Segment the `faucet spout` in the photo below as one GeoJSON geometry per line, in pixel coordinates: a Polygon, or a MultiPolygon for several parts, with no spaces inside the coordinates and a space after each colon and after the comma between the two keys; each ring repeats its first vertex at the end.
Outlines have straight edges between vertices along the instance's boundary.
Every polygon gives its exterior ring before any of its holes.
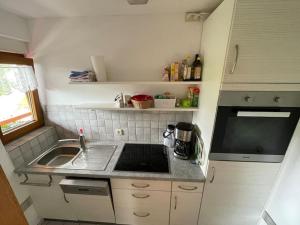
{"type": "Polygon", "coordinates": [[[87,148],[86,147],[85,138],[83,134],[83,130],[81,127],[80,131],[79,140],[81,149],[85,152],[87,148]]]}

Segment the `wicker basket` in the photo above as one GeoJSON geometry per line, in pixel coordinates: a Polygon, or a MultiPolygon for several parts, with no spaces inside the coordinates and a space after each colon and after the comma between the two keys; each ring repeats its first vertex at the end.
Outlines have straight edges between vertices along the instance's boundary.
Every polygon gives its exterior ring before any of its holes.
{"type": "Polygon", "coordinates": [[[153,108],[154,104],[154,101],[152,100],[146,100],[142,101],[134,100],[133,99],[131,100],[134,107],[135,108],[142,109],[153,108]]]}

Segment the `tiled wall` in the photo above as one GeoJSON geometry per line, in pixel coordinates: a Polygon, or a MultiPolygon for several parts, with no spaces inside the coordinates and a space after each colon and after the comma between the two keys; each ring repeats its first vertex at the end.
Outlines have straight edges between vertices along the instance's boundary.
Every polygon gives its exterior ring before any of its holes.
{"type": "Polygon", "coordinates": [[[54,128],[46,126],[36,130],[4,146],[7,152],[8,152],[11,159],[15,167],[16,168],[22,165],[22,164],[31,162],[31,161],[57,142],[58,137],[54,128]]]}
{"type": "Polygon", "coordinates": [[[99,140],[112,140],[135,141],[151,143],[162,143],[162,133],[166,128],[167,124],[175,124],[178,122],[192,122],[192,112],[153,112],[145,111],[147,112],[135,111],[116,111],[88,109],[79,109],[74,106],[51,105],[45,107],[45,115],[47,124],[56,127],[56,129],[60,138],[71,138],[78,137],[78,130],[83,127],[86,139],[99,140]],[[120,128],[124,130],[124,135],[120,136],[115,131],[120,128]]]}

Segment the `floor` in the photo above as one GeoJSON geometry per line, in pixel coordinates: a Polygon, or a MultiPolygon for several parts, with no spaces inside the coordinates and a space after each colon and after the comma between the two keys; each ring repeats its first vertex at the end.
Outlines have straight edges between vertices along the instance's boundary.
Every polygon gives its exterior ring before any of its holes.
{"type": "Polygon", "coordinates": [[[40,225],[115,225],[110,223],[109,224],[107,223],[92,223],[76,222],[72,222],[60,221],[44,220],[42,224],[40,225]]]}

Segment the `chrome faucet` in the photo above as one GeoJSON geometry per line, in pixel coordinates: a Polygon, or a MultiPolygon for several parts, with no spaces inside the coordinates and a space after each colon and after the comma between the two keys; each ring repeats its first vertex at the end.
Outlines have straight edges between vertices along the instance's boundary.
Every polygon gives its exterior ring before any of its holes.
{"type": "Polygon", "coordinates": [[[83,133],[83,129],[81,128],[80,130],[79,139],[64,139],[58,140],[59,143],[68,142],[79,142],[80,144],[80,148],[84,151],[82,152],[86,152],[87,149],[85,139],[83,133]]]}
{"type": "Polygon", "coordinates": [[[84,137],[81,137],[80,135],[79,139],[62,139],[58,140],[59,143],[72,142],[76,142],[78,143],[79,141],[80,145],[80,148],[85,152],[87,148],[86,146],[84,137]]]}
{"type": "Polygon", "coordinates": [[[81,148],[81,149],[85,152],[87,148],[86,147],[85,139],[83,134],[83,130],[81,127],[79,134],[79,140],[81,148]]]}

